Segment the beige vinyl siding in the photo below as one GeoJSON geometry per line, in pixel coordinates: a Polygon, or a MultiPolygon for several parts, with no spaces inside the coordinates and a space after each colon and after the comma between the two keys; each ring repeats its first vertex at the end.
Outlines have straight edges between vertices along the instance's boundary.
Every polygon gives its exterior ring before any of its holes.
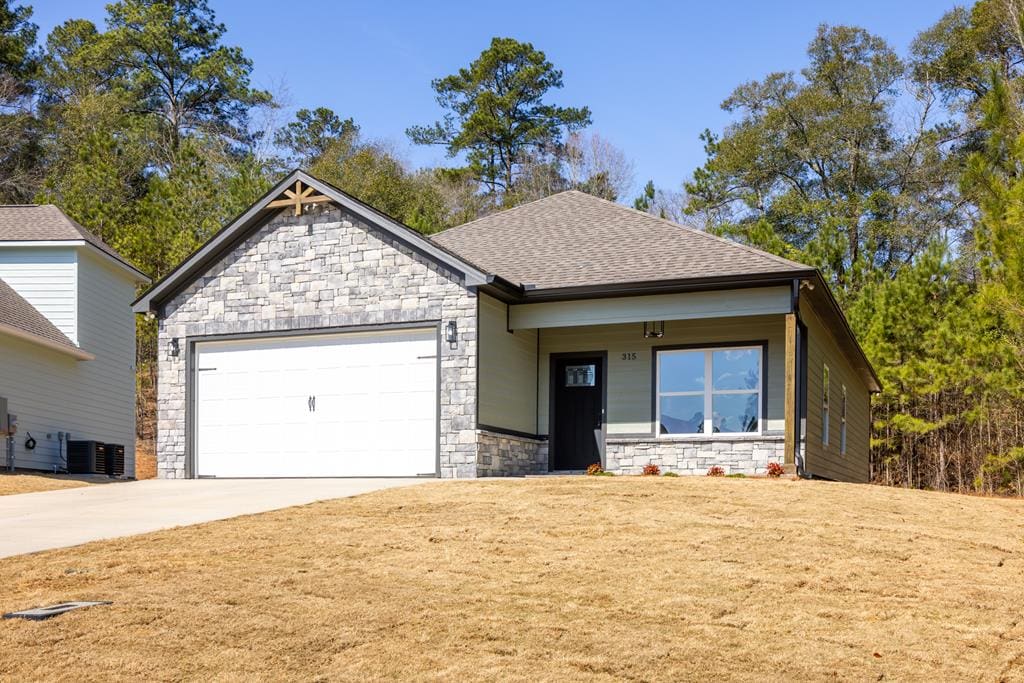
{"type": "Polygon", "coordinates": [[[81,361],[31,342],[0,334],[0,395],[8,399],[10,412],[19,417],[19,433],[15,440],[15,457],[17,467],[51,470],[59,461],[57,431],[69,432],[72,438],[125,444],[127,473],[134,473],[135,411],[135,322],[130,307],[135,291],[134,284],[124,271],[83,250],[78,255],[78,278],[79,346],[95,356],[95,360],[81,361]],[[29,432],[38,443],[33,451],[26,450],[23,445],[29,432]]]}
{"type": "Polygon", "coordinates": [[[48,247],[5,247],[0,243],[0,277],[23,298],[30,303],[74,343],[78,344],[77,277],[77,265],[78,255],[74,246],[48,247]]]}
{"type": "Polygon", "coordinates": [[[607,352],[608,360],[607,390],[608,404],[608,435],[654,434],[652,407],[653,348],[666,346],[697,344],[712,346],[723,343],[768,341],[768,352],[764,361],[766,373],[765,387],[768,405],[766,431],[781,432],[784,426],[783,395],[784,377],[784,315],[769,315],[748,317],[666,321],[664,338],[643,338],[643,323],[540,329],[539,434],[548,434],[550,354],[582,351],[607,352]]]}
{"type": "Polygon", "coordinates": [[[760,315],[789,312],[791,291],[786,287],[742,289],[568,301],[512,305],[510,313],[510,324],[513,329],[542,328],[613,324],[649,320],[679,320],[760,315]]]}
{"type": "Polygon", "coordinates": [[[806,454],[806,469],[813,475],[841,481],[865,482],[869,479],[870,396],[868,389],[839,348],[830,330],[826,328],[805,298],[801,305],[801,317],[808,329],[808,376],[806,454]],[[822,389],[823,369],[826,364],[829,369],[830,412],[829,442],[825,446],[822,441],[823,427],[823,394],[822,389]],[[840,454],[842,391],[844,384],[847,392],[847,447],[845,455],[840,454]]]}
{"type": "Polygon", "coordinates": [[[537,330],[517,330],[513,333],[507,332],[506,304],[481,293],[479,297],[479,424],[532,434],[537,434],[537,330]]]}

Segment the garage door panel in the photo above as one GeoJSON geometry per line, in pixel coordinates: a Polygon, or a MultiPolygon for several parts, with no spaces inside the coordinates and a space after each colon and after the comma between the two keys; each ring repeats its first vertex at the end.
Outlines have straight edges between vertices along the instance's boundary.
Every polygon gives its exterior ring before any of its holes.
{"type": "Polygon", "coordinates": [[[200,476],[407,476],[436,472],[437,414],[436,332],[420,330],[202,343],[197,346],[197,367],[206,369],[198,373],[195,386],[196,470],[200,476]],[[315,395],[315,411],[310,404],[310,397],[315,395]]]}

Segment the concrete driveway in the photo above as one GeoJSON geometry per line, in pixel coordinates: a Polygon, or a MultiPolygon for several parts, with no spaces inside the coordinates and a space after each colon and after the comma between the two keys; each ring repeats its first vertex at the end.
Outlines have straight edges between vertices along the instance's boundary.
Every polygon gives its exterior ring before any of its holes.
{"type": "Polygon", "coordinates": [[[106,484],[79,488],[4,496],[0,496],[0,558],[54,548],[72,546],[96,540],[126,536],[179,526],[194,524],[299,505],[321,500],[353,496],[382,489],[437,481],[432,479],[338,479],[202,480],[152,480],[106,484]]]}

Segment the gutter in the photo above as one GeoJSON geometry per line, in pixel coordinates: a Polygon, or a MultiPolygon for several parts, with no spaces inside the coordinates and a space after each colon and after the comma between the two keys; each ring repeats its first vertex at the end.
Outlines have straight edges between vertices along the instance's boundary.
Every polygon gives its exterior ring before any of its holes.
{"type": "Polygon", "coordinates": [[[540,302],[560,301],[698,291],[709,291],[723,289],[757,288],[768,286],[789,285],[794,278],[810,278],[817,274],[817,270],[810,269],[803,271],[793,270],[755,275],[736,275],[649,281],[643,281],[550,288],[541,288],[528,284],[516,285],[497,276],[490,276],[484,287],[498,298],[508,303],[518,304],[540,302]]]}

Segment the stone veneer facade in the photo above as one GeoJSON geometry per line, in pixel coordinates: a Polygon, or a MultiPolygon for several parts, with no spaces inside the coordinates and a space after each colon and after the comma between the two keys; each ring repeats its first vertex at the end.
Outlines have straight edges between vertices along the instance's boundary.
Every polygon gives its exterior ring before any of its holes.
{"type": "Polygon", "coordinates": [[[664,472],[703,475],[713,466],[720,466],[729,474],[761,475],[766,473],[769,462],[784,463],[784,440],[782,436],[763,436],[717,440],[664,440],[609,437],[606,442],[606,469],[620,474],[640,474],[646,465],[655,464],[664,472]]]}
{"type": "Polygon", "coordinates": [[[460,339],[455,349],[441,343],[440,440],[440,473],[442,477],[476,477],[476,384],[477,304],[475,294],[464,287],[458,277],[394,240],[391,236],[333,205],[322,205],[297,218],[283,211],[259,228],[166,304],[158,331],[159,389],[157,450],[158,476],[165,478],[189,477],[186,450],[186,355],[192,338],[213,335],[333,328],[456,320],[460,339]],[[171,339],[178,339],[180,354],[175,358],[170,355],[171,339]]]}
{"type": "MultiPolygon", "coordinates": [[[[711,466],[721,466],[726,474],[765,475],[769,462],[784,463],[784,440],[782,436],[767,435],[758,438],[746,437],[718,440],[665,440],[646,438],[609,436],[606,440],[605,470],[619,474],[639,475],[647,464],[655,464],[664,472],[673,472],[684,475],[705,475],[711,466]]],[[[548,471],[548,441],[481,430],[478,434],[478,476],[508,476],[544,473],[548,471]]]]}
{"type": "Polygon", "coordinates": [[[494,432],[481,429],[478,433],[477,448],[477,470],[479,476],[511,476],[543,473],[548,471],[548,442],[545,440],[494,432]]]}

